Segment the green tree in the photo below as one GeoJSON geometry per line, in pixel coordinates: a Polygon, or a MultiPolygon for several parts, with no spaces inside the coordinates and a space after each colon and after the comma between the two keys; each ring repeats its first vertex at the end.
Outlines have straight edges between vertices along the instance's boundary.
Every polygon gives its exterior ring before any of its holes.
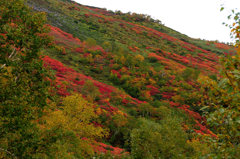
{"type": "Polygon", "coordinates": [[[233,15],[230,15],[229,18],[233,17],[234,24],[229,26],[232,30],[232,35],[236,40],[237,53],[233,55],[227,55],[221,58],[221,64],[222,68],[220,74],[221,72],[221,77],[216,80],[213,80],[206,77],[202,79],[203,89],[203,94],[205,94],[202,99],[203,110],[207,117],[207,121],[209,126],[214,133],[218,136],[217,140],[212,140],[215,146],[215,150],[213,151],[213,155],[218,155],[223,157],[221,158],[237,158],[240,154],[240,91],[240,50],[239,46],[240,24],[239,17],[240,13],[235,13],[233,10],[233,15]]]}
{"type": "Polygon", "coordinates": [[[25,6],[23,0],[1,0],[0,3],[0,128],[0,149],[5,155],[10,154],[22,158],[31,158],[32,154],[36,153],[36,150],[38,146],[39,138],[38,130],[33,121],[41,116],[43,108],[47,105],[47,100],[49,96],[49,81],[47,80],[48,72],[44,69],[42,61],[40,58],[41,54],[40,52],[42,48],[48,46],[51,41],[47,34],[49,30],[45,23],[46,21],[45,14],[32,12],[29,8],[25,6]]]}
{"type": "Polygon", "coordinates": [[[182,129],[177,118],[167,118],[163,120],[159,123],[149,120],[142,118],[139,121],[140,123],[138,128],[134,128],[131,132],[130,136],[131,142],[130,141],[131,149],[131,153],[134,158],[139,159],[145,158],[149,159],[160,158],[180,158],[193,157],[195,154],[193,150],[187,143],[187,135],[182,129]]]}

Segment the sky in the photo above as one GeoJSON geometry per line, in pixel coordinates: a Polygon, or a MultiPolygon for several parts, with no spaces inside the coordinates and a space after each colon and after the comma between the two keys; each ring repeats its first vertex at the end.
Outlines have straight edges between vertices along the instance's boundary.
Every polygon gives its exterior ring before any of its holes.
{"type": "Polygon", "coordinates": [[[208,40],[217,40],[221,42],[233,42],[230,38],[230,29],[222,24],[224,22],[230,23],[228,22],[227,17],[230,13],[230,9],[240,9],[240,0],[73,0],[81,4],[103,8],[114,11],[119,10],[125,13],[128,12],[132,12],[150,15],[154,19],[159,19],[164,25],[189,36],[193,38],[198,38],[208,40]],[[220,10],[222,3],[226,9],[221,13],[220,10]]]}

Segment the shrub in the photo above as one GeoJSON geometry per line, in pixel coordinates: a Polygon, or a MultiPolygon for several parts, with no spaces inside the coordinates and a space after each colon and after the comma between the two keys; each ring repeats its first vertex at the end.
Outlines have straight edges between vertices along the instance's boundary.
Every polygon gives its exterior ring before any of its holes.
{"type": "Polygon", "coordinates": [[[88,38],[86,41],[86,44],[90,47],[95,46],[97,44],[96,40],[92,38],[88,38]]]}
{"type": "Polygon", "coordinates": [[[190,155],[193,156],[191,148],[186,142],[187,140],[187,135],[182,129],[180,125],[178,120],[175,118],[168,118],[158,123],[142,118],[138,120],[140,120],[140,127],[132,130],[130,135],[131,139],[131,153],[134,158],[145,158],[149,159],[162,158],[185,158],[190,155]]]}
{"type": "Polygon", "coordinates": [[[93,101],[97,98],[96,97],[100,95],[100,93],[98,87],[95,86],[91,80],[87,80],[84,84],[83,88],[82,89],[82,94],[88,97],[86,98],[91,101],[93,101]]]}

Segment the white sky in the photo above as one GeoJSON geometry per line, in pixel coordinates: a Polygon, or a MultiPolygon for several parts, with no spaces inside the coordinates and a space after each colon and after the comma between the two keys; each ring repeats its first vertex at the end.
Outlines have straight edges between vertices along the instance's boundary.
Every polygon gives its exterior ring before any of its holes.
{"type": "Polygon", "coordinates": [[[103,8],[114,11],[119,10],[123,12],[129,12],[141,13],[151,15],[151,17],[155,19],[159,19],[162,23],[171,28],[182,33],[194,38],[199,38],[209,40],[218,40],[222,42],[231,42],[230,35],[230,29],[221,24],[224,22],[228,22],[227,17],[230,12],[220,12],[221,4],[224,4],[225,8],[232,9],[236,8],[239,9],[240,7],[240,0],[146,0],[148,1],[142,0],[74,0],[77,2],[84,5],[88,5],[103,8]]]}

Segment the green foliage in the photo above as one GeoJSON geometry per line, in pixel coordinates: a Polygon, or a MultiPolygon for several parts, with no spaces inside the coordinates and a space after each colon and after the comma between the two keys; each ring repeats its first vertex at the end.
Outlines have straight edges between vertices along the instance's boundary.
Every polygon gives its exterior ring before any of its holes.
{"type": "Polygon", "coordinates": [[[147,118],[151,116],[153,112],[154,111],[152,106],[148,103],[142,103],[139,107],[139,111],[138,109],[139,113],[139,116],[147,118]]]}
{"type": "Polygon", "coordinates": [[[146,158],[150,159],[153,158],[184,158],[188,157],[186,156],[187,154],[183,151],[188,150],[187,153],[193,157],[194,155],[189,145],[186,144],[187,137],[186,133],[183,131],[176,119],[168,119],[164,120],[160,123],[156,123],[152,121],[144,119],[140,119],[140,127],[136,128],[131,131],[131,153],[134,158],[138,159],[142,158],[146,158]]]}
{"type": "Polygon", "coordinates": [[[96,44],[96,40],[92,38],[88,38],[86,41],[86,44],[90,47],[97,45],[96,44]]]}
{"type": "MultiPolygon", "coordinates": [[[[204,111],[207,116],[207,120],[209,125],[212,129],[213,132],[217,134],[219,138],[217,141],[217,153],[221,152],[225,156],[232,156],[231,154],[227,154],[231,151],[239,152],[240,132],[240,124],[239,119],[240,113],[239,108],[240,94],[239,96],[240,89],[239,84],[239,78],[236,76],[234,76],[234,70],[236,69],[234,63],[235,60],[230,57],[224,59],[223,64],[224,70],[223,68],[222,74],[223,78],[217,81],[207,78],[205,80],[204,89],[207,90],[208,97],[204,96],[202,100],[202,105],[205,105],[207,109],[204,111]],[[230,61],[232,65],[228,65],[230,61]]],[[[239,58],[239,54],[233,57],[239,58]]]]}
{"type": "Polygon", "coordinates": [[[152,57],[148,58],[149,60],[149,62],[154,63],[156,63],[158,61],[156,57],[152,57]]]}
{"type": "Polygon", "coordinates": [[[82,91],[83,95],[87,96],[88,100],[93,101],[100,95],[100,93],[98,89],[93,83],[91,80],[87,80],[89,81],[86,81],[82,89],[82,91]]]}
{"type": "MultiPolygon", "coordinates": [[[[195,82],[199,76],[208,75],[208,72],[215,71],[216,55],[225,52],[232,52],[232,50],[216,48],[215,43],[190,38],[165,26],[158,20],[153,20],[150,16],[133,13],[110,12],[103,9],[80,5],[70,0],[29,0],[28,4],[38,10],[47,11],[49,24],[59,27],[64,31],[52,28],[51,35],[55,36],[56,48],[44,50],[45,54],[58,60],[78,71],[93,78],[94,82],[84,81],[83,76],[74,71],[72,78],[67,69],[63,68],[61,74],[57,74],[57,82],[64,84],[64,80],[68,80],[67,89],[81,92],[83,96],[76,94],[60,99],[57,107],[53,102],[50,110],[44,107],[50,103],[48,99],[50,91],[47,71],[43,69],[42,63],[39,59],[41,48],[47,46],[50,41],[47,35],[48,29],[44,24],[45,20],[43,13],[33,13],[23,5],[22,0],[2,0],[0,4],[0,100],[0,127],[0,158],[12,157],[16,156],[20,158],[135,158],[196,158],[223,155],[224,157],[237,155],[237,149],[239,141],[238,120],[239,115],[237,110],[239,98],[236,94],[240,90],[234,88],[239,86],[239,56],[223,62],[226,68],[224,78],[219,84],[215,76],[215,83],[202,87],[203,93],[202,102],[209,114],[208,124],[220,138],[205,141],[205,135],[197,136],[194,130],[196,126],[194,120],[201,120],[197,113],[192,113],[192,110],[201,111],[199,96],[199,85],[195,82]],[[108,147],[109,153],[95,156],[92,148],[93,140],[101,141],[109,133],[102,127],[109,127],[110,135],[102,141],[125,149],[131,153],[130,155],[115,156],[110,153],[113,149],[108,147]],[[122,91],[117,91],[110,86],[104,85],[107,84],[116,86],[122,91]],[[99,89],[107,91],[100,94],[99,89]],[[95,80],[105,83],[102,85],[95,80]],[[96,114],[100,115],[100,122],[96,114]],[[195,118],[193,121],[189,114],[195,118]],[[208,65],[207,61],[214,65],[208,65]],[[79,38],[81,42],[75,38],[79,38]]],[[[235,31],[240,29],[235,26],[235,31]]],[[[56,72],[60,68],[55,68],[56,72]]]]}
{"type": "Polygon", "coordinates": [[[42,115],[42,111],[47,104],[47,100],[49,97],[49,81],[47,80],[48,74],[46,70],[43,67],[42,61],[40,59],[40,52],[42,48],[48,46],[50,39],[47,34],[49,30],[45,25],[46,19],[44,13],[33,13],[29,8],[25,6],[22,0],[2,0],[0,3],[0,47],[0,104],[0,148],[6,152],[15,156],[22,158],[32,158],[32,155],[35,154],[40,142],[40,135],[37,133],[38,129],[33,121],[37,119],[42,115]]]}
{"type": "MultiPolygon", "coordinates": [[[[207,121],[213,132],[217,134],[218,137],[217,140],[210,140],[214,144],[215,150],[212,155],[220,155],[224,158],[235,158],[239,156],[240,148],[240,122],[239,118],[240,114],[240,93],[240,80],[239,76],[240,58],[240,51],[238,47],[238,52],[234,55],[230,56],[230,55],[221,58],[221,63],[222,67],[221,74],[221,79],[210,79],[206,77],[202,79],[203,83],[203,93],[209,96],[203,96],[202,101],[202,105],[204,105],[204,112],[207,117],[207,121]]],[[[235,16],[235,23],[231,26],[233,35],[236,39],[236,46],[240,47],[239,46],[239,36],[240,32],[239,25],[239,13],[234,13],[233,11],[233,16],[235,16]]]]}
{"type": "Polygon", "coordinates": [[[188,80],[197,80],[198,76],[199,76],[200,72],[199,70],[195,70],[191,68],[186,68],[182,73],[182,75],[183,79],[187,81],[188,80]]]}
{"type": "Polygon", "coordinates": [[[45,129],[41,131],[42,135],[42,141],[38,143],[40,147],[36,150],[36,154],[35,154],[30,157],[38,159],[47,158],[77,158],[81,159],[85,158],[92,157],[94,153],[91,146],[90,147],[89,141],[85,140],[83,140],[78,137],[71,131],[60,129],[56,127],[46,130],[45,129]]]}
{"type": "Polygon", "coordinates": [[[110,52],[113,50],[112,45],[110,42],[106,41],[102,44],[102,45],[105,50],[105,51],[110,52]]]}

